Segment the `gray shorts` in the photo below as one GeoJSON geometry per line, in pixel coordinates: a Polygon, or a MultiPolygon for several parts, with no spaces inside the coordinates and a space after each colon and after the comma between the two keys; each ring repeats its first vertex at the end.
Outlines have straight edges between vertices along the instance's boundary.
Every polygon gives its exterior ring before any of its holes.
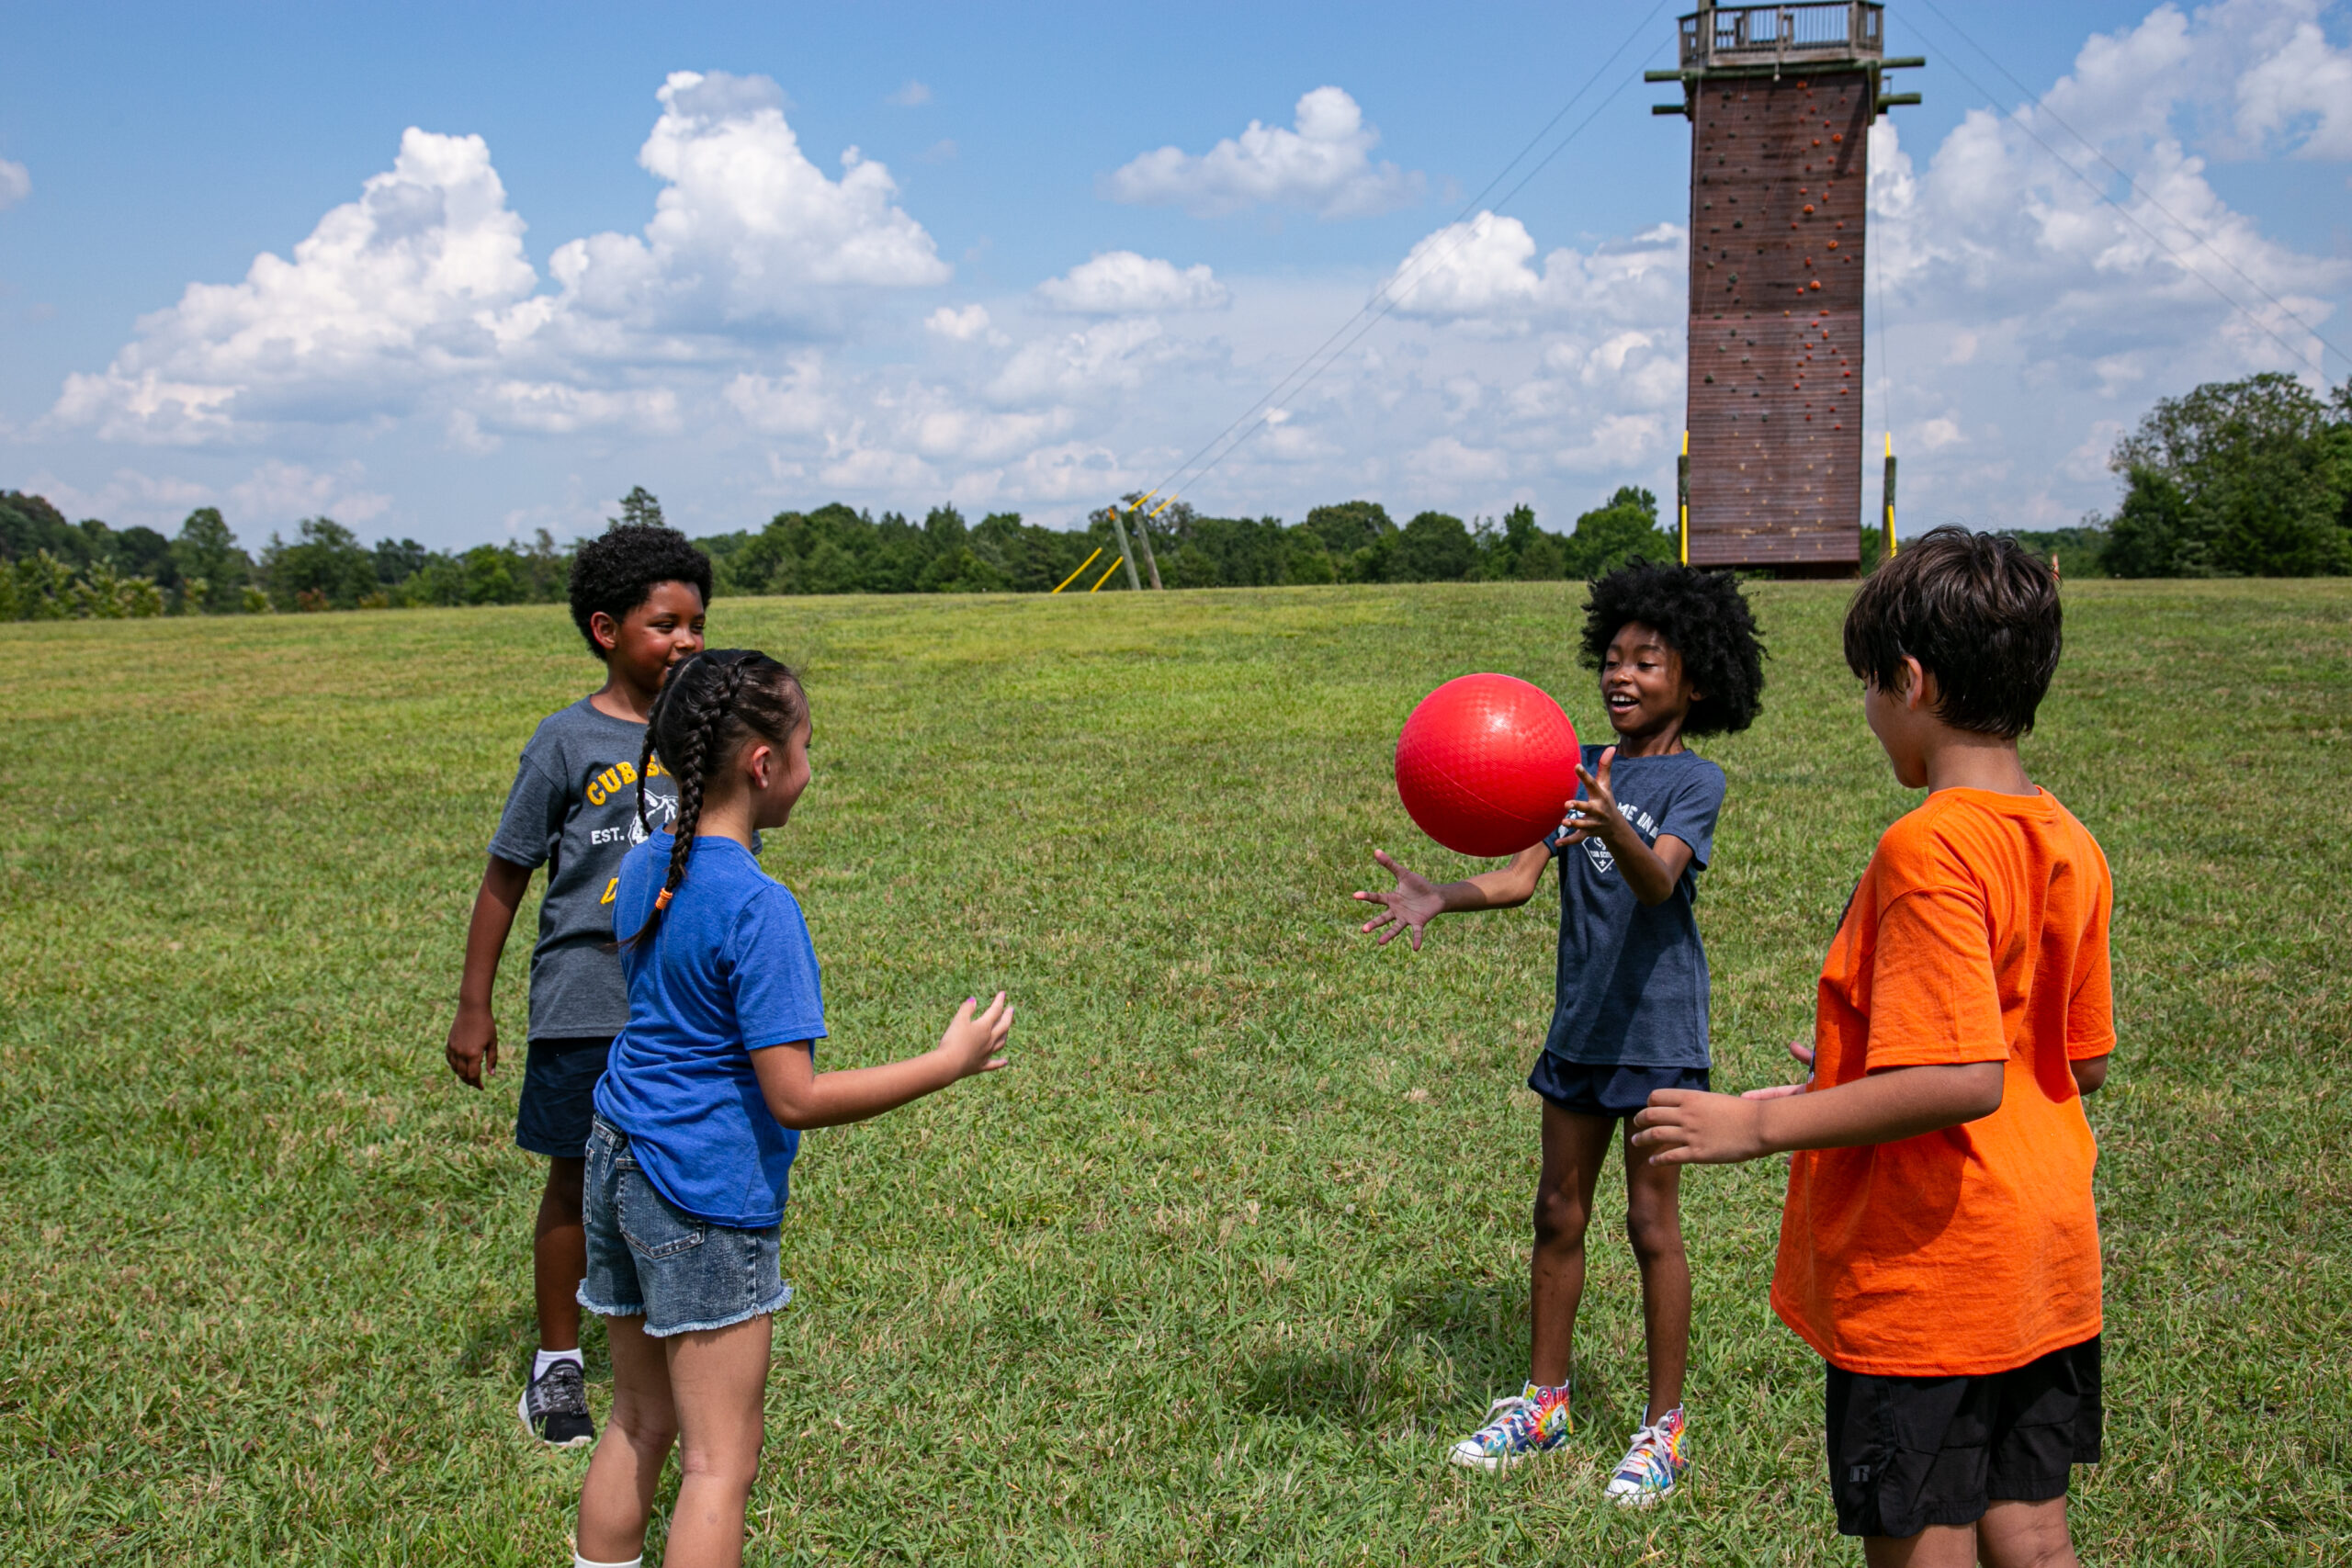
{"type": "Polygon", "coordinates": [[[719,1328],[781,1310],[793,1292],[780,1279],[779,1226],[748,1230],[699,1220],[674,1207],[647,1178],[631,1154],[628,1135],[598,1115],[588,1136],[583,1200],[587,1259],[577,1300],[585,1310],[607,1317],[644,1317],[644,1333],[658,1337],[719,1328]]]}

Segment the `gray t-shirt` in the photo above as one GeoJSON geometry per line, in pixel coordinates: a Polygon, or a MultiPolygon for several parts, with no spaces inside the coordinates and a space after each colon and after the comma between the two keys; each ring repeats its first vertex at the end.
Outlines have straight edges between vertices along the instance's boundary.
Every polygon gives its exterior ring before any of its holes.
{"type": "MultiPolygon", "coordinates": [[[[1709,971],[1693,914],[1699,874],[1707,864],[1726,781],[1719,766],[1686,750],[1665,756],[1615,759],[1610,783],[1621,811],[1646,844],[1668,834],[1691,846],[1692,860],[1667,898],[1656,906],[1642,906],[1598,838],[1566,845],[1558,830],[1545,840],[1560,869],[1562,905],[1555,1012],[1544,1048],[1566,1060],[1582,1064],[1709,1067],[1709,971]]],[[[1583,746],[1583,763],[1597,773],[1601,746],[1583,746]]]]}
{"type": "MultiPolygon", "coordinates": [[[[585,698],[543,720],[522,752],[520,764],[489,853],[526,867],[548,866],[548,875],[530,972],[528,1038],[535,1040],[617,1035],[628,1021],[628,995],[613,935],[612,906],[622,860],[630,847],[650,836],[638,820],[638,769],[646,726],[605,715],[585,698]]],[[[673,782],[656,761],[645,804],[654,831],[668,827],[678,812],[673,782]]]]}

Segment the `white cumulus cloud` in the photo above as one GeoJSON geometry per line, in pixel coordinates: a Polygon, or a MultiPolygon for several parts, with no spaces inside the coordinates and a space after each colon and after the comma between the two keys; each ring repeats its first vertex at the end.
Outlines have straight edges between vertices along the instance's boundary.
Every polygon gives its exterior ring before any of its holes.
{"type": "Polygon", "coordinates": [[[932,333],[953,342],[967,343],[980,338],[989,332],[991,322],[989,313],[983,305],[974,304],[961,308],[942,306],[934,310],[924,321],[925,329],[932,333]]]}
{"type": "Polygon", "coordinates": [[[926,231],[898,206],[888,169],[848,150],[836,180],[808,160],[784,117],[782,90],[765,77],[675,72],[658,91],[662,110],[639,161],[666,183],[642,235],[601,233],[560,245],[549,261],[556,291],[545,291],[483,139],[408,130],[392,169],[366,181],[359,200],[333,209],[287,258],[264,253],[236,285],[190,284],[176,305],[147,316],[105,372],[70,376],[50,418],[54,425],[122,441],[192,445],[259,438],[269,427],[436,413],[455,448],[481,454],[496,448],[496,431],[560,435],[595,429],[678,430],[682,391],[650,369],[740,361],[759,336],[824,330],[854,294],[944,283],[951,272],[926,231]]]}
{"type": "Polygon", "coordinates": [[[23,164],[0,158],[0,211],[28,197],[31,190],[31,182],[28,171],[23,164]]]}
{"type": "Polygon", "coordinates": [[[952,273],[927,231],[894,203],[897,188],[886,167],[850,148],[842,154],[842,177],[831,180],[804,154],[782,111],[782,90],[765,77],[675,72],[656,94],[664,109],[639,154],[640,164],[667,183],[642,237],[608,232],[569,243],[553,254],[549,268],[564,287],[559,307],[649,330],[719,331],[733,323],[806,321],[824,315],[824,302],[811,291],[919,287],[943,284],[952,273]]]}
{"type": "Polygon", "coordinates": [[[1037,293],[1050,307],[1072,313],[1114,315],[1216,309],[1229,305],[1231,296],[1205,264],[1180,269],[1167,260],[1144,256],[1133,251],[1118,250],[1101,254],[1038,287],[1037,293]]]}
{"type": "Polygon", "coordinates": [[[529,296],[537,279],[522,246],[523,220],[506,208],[504,191],[480,136],[441,136],[411,128],[391,170],[367,180],[360,200],[331,209],[288,259],[264,253],[237,285],[190,284],[176,305],[141,319],[138,335],[103,373],[70,376],[54,414],[63,423],[94,425],[109,439],[190,444],[227,437],[238,422],[338,420],[408,402],[424,388],[496,360],[502,315],[529,296]]]}
{"type": "Polygon", "coordinates": [[[1396,209],[1419,198],[1424,177],[1370,156],[1381,139],[1351,95],[1328,85],[1305,93],[1295,107],[1295,129],[1272,128],[1253,119],[1238,137],[1222,140],[1204,154],[1191,155],[1171,145],[1140,155],[1108,176],[1104,190],[1114,200],[1135,204],[1179,206],[1198,216],[1220,215],[1260,205],[1297,208],[1328,219],[1363,217],[1396,209]]]}

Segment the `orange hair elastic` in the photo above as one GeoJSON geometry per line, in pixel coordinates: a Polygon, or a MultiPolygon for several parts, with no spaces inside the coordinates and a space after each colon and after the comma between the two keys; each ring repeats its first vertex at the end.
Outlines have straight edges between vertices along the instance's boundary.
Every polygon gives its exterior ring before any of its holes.
{"type": "Polygon", "coordinates": [[[666,910],[673,897],[673,890],[666,887],[660,891],[655,905],[656,913],[666,910]]]}

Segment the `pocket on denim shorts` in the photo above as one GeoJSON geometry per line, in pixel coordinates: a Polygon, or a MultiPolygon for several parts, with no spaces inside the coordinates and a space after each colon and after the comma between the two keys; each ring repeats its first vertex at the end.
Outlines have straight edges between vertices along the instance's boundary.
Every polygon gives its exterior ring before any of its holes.
{"type": "Polygon", "coordinates": [[[633,1251],[649,1259],[665,1258],[695,1248],[706,1241],[710,1226],[678,1211],[657,1190],[634,1160],[624,1156],[620,1161],[620,1179],[616,1184],[616,1205],[618,1228],[633,1251]]]}

